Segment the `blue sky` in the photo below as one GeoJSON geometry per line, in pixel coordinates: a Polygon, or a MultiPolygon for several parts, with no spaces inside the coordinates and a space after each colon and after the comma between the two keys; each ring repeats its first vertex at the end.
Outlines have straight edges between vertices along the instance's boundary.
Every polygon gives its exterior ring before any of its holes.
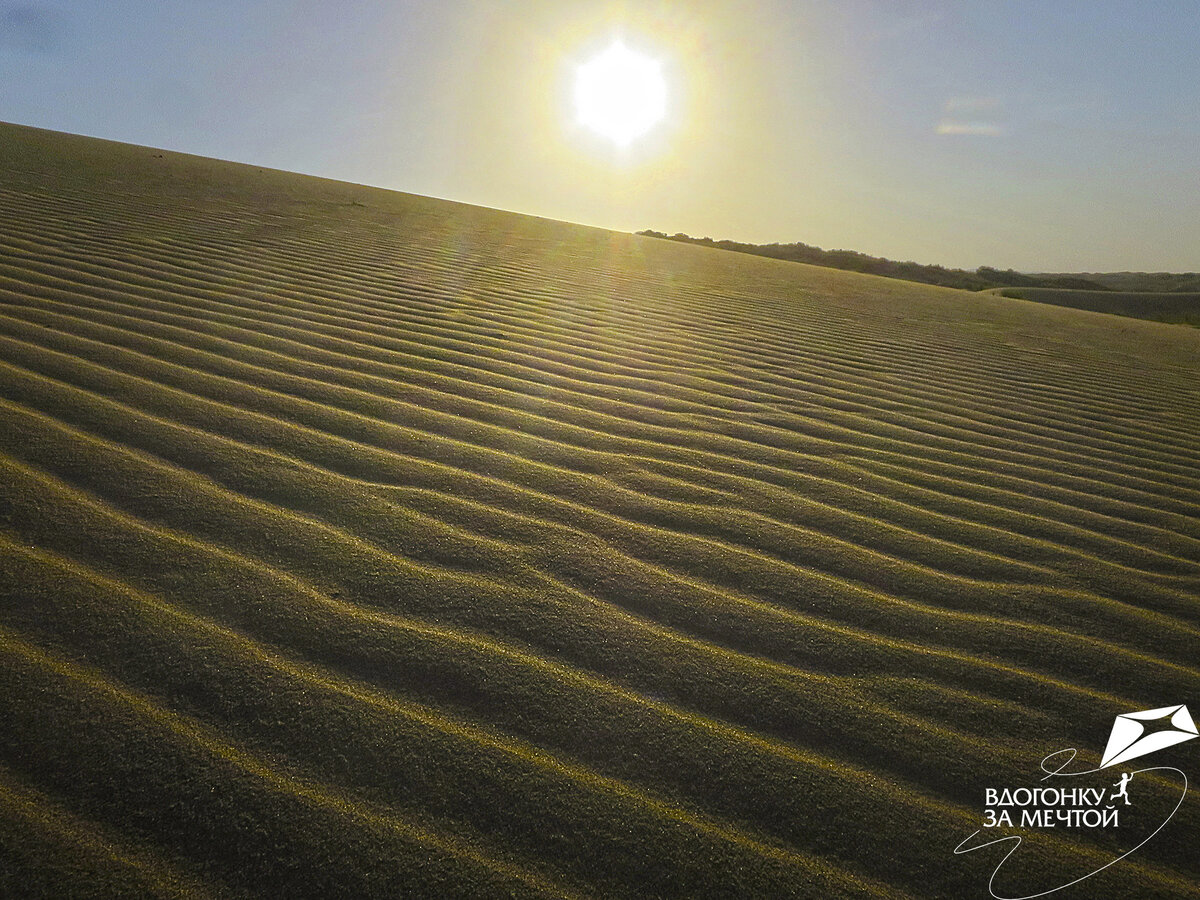
{"type": "Polygon", "coordinates": [[[648,228],[753,241],[800,241],[923,262],[1047,271],[1199,270],[1200,255],[1200,2],[910,2],[906,0],[633,2],[257,2],[99,2],[9,3],[0,0],[0,120],[215,156],[625,230],[648,228]],[[573,65],[618,33],[665,60],[676,107],[673,119],[631,154],[618,154],[579,135],[563,98],[573,65]]]}

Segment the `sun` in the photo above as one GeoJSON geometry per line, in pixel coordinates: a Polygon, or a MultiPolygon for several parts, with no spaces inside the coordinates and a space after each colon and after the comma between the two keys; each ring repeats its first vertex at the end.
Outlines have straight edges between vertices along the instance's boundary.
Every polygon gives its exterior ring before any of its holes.
{"type": "Polygon", "coordinates": [[[622,41],[615,41],[608,48],[577,68],[574,95],[576,113],[579,122],[623,148],[639,138],[665,117],[667,103],[667,87],[660,62],[629,48],[622,41]]]}

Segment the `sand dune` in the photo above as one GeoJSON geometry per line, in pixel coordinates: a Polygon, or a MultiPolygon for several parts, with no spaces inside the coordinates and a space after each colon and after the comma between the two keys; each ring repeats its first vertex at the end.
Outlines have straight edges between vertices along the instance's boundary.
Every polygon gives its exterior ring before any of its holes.
{"type": "MultiPolygon", "coordinates": [[[[952,848],[977,826],[983,787],[1027,778],[1047,750],[1076,745],[1092,760],[1114,714],[1200,697],[1200,331],[734,254],[216,161],[3,125],[0,129],[0,579],[0,895],[986,897],[987,860],[954,858],[952,848]]],[[[1200,896],[1199,804],[1190,796],[1169,830],[1088,886],[1090,897],[1200,896]]],[[[1063,830],[1024,862],[1029,879],[1096,866],[1112,855],[1105,837],[1063,830]]]]}

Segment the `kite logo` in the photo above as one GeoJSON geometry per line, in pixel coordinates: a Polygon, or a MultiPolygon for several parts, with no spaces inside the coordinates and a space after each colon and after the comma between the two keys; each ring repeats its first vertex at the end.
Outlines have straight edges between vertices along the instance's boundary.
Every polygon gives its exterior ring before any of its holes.
{"type": "Polygon", "coordinates": [[[1103,770],[1200,737],[1195,721],[1184,703],[1116,715],[1099,767],[1069,772],[1078,752],[1073,747],[1049,753],[1041,762],[1042,780],[1065,786],[987,787],[984,792],[985,807],[981,826],[953,850],[957,856],[1008,843],[1009,849],[995,866],[986,887],[994,900],[1032,900],[1074,886],[1132,855],[1157,835],[1179,811],[1188,792],[1188,775],[1172,765],[1156,764],[1124,771],[1116,784],[1109,781],[1113,774],[1103,770]],[[998,891],[1000,881],[1020,882],[1020,871],[1000,873],[1025,839],[1038,840],[1051,829],[1073,829],[1108,829],[1115,840],[1129,848],[1091,871],[1073,872],[1056,885],[1043,884],[1031,893],[998,891]],[[1139,782],[1137,803],[1130,801],[1129,786],[1135,777],[1146,773],[1156,773],[1154,780],[1139,782]],[[975,842],[980,833],[995,836],[975,842]]]}
{"type": "Polygon", "coordinates": [[[1116,718],[1099,768],[1116,765],[1200,736],[1196,726],[1185,704],[1172,706],[1119,715],[1116,718]],[[1147,731],[1151,726],[1163,726],[1159,730],[1147,731]]]}

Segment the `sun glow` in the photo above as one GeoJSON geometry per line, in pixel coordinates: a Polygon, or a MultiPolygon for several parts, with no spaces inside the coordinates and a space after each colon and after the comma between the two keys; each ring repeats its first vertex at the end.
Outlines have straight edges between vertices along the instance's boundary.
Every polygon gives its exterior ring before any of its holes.
{"type": "Polygon", "coordinates": [[[667,87],[660,62],[629,48],[617,40],[605,50],[577,68],[574,95],[576,113],[579,122],[623,148],[647,132],[665,117],[667,102],[667,87]]]}

